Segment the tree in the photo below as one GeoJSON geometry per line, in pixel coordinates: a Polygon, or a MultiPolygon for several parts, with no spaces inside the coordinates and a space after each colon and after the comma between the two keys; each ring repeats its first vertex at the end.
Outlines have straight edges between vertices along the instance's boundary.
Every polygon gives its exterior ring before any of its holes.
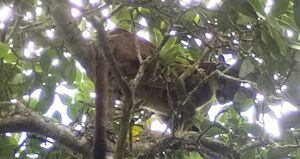
{"type": "MultiPolygon", "coordinates": [[[[296,0],[225,0],[221,1],[179,0],[121,0],[101,2],[94,0],[63,1],[59,0],[4,0],[0,5],[0,134],[0,158],[90,158],[94,134],[94,93],[93,77],[94,67],[91,42],[103,51],[110,73],[110,112],[107,132],[108,152],[116,158],[274,158],[300,158],[299,132],[300,114],[298,108],[300,104],[299,77],[300,29],[300,2],[296,0]],[[170,127],[161,133],[150,129],[150,124],[156,122],[151,111],[142,107],[146,100],[140,100],[141,93],[147,94],[151,89],[138,89],[140,85],[150,88],[163,88],[167,95],[168,105],[174,108],[173,113],[167,115],[168,119],[161,119],[170,127]],[[136,75],[125,77],[128,66],[121,65],[120,60],[114,61],[107,52],[112,45],[118,45],[124,51],[129,42],[136,44],[136,48],[153,45],[153,56],[139,58],[141,64],[136,75]],[[239,90],[234,92],[232,101],[224,105],[216,104],[218,94],[202,105],[194,104],[190,98],[195,98],[195,90],[209,82],[222,91],[233,91],[233,87],[219,87],[225,80],[240,85],[239,90]],[[110,41],[106,44],[112,26],[129,31],[131,36],[138,35],[145,39],[126,36],[121,40],[110,41]],[[189,117],[193,126],[187,127],[181,125],[180,119],[189,117]],[[204,66],[204,63],[214,64],[213,71],[204,66]],[[230,74],[232,67],[236,67],[237,75],[230,74]],[[66,121],[66,115],[62,114],[62,110],[66,112],[71,121],[66,121]],[[57,105],[61,111],[53,111],[57,105]],[[197,108],[194,114],[189,108],[197,108]],[[104,26],[107,32],[100,30],[104,26]],[[210,115],[216,109],[215,115],[210,115]]],[[[147,98],[151,101],[160,96],[156,94],[147,98]]]]}

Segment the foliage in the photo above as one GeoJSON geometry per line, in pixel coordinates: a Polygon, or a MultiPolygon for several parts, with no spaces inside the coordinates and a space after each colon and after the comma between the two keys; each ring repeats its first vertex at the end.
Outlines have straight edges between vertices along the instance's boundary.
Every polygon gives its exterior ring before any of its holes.
{"type": "MultiPolygon", "coordinates": [[[[202,132],[197,132],[195,139],[193,132],[177,132],[176,137],[181,137],[185,140],[156,151],[153,156],[157,158],[180,158],[191,159],[220,157],[234,158],[234,154],[221,153],[198,145],[193,145],[188,139],[196,140],[200,136],[211,137],[228,144],[228,147],[240,148],[242,158],[300,158],[299,143],[298,145],[300,120],[298,110],[284,114],[284,110],[288,108],[287,103],[296,107],[300,105],[300,93],[299,89],[300,81],[300,0],[275,0],[266,14],[267,0],[225,0],[215,8],[208,7],[211,1],[207,0],[203,1],[193,0],[189,3],[176,0],[155,0],[143,1],[117,0],[109,7],[98,4],[91,5],[85,0],[80,7],[67,2],[68,6],[79,9],[83,12],[81,16],[71,19],[83,33],[88,32],[92,35],[84,41],[88,43],[92,41],[95,35],[86,17],[93,14],[99,18],[103,18],[99,10],[108,9],[112,13],[105,22],[106,26],[113,22],[117,27],[125,29],[135,33],[142,31],[148,32],[150,41],[156,46],[160,46],[166,36],[170,37],[166,43],[159,51],[159,57],[166,75],[179,77],[178,72],[191,68],[193,63],[203,60],[210,61],[218,61],[218,57],[228,50],[233,52],[235,57],[241,61],[238,81],[242,85],[231,104],[224,106],[213,122],[208,116],[212,101],[198,109],[193,122],[202,132]],[[268,122],[265,116],[278,120],[280,124],[280,136],[273,135],[266,126],[268,122]],[[253,122],[246,118],[242,113],[251,109],[255,110],[253,122]],[[275,113],[273,106],[281,109],[281,116],[275,113]],[[140,24],[141,18],[146,20],[147,26],[140,24]],[[261,101],[257,98],[256,93],[264,97],[261,101]],[[248,92],[255,92],[254,96],[248,92]]],[[[44,114],[48,111],[53,102],[59,98],[62,103],[67,106],[67,112],[72,121],[70,127],[81,127],[79,134],[83,133],[87,129],[87,125],[92,124],[94,114],[92,93],[94,88],[93,83],[77,64],[78,57],[68,50],[66,42],[57,37],[51,38],[52,29],[56,29],[46,0],[40,1],[32,0],[19,2],[7,0],[0,5],[7,6],[14,3],[12,14],[9,21],[0,21],[0,26],[4,26],[0,31],[1,38],[0,49],[0,102],[9,101],[15,99],[23,103],[32,110],[44,114]],[[75,95],[58,91],[57,86],[62,86],[74,91],[75,95]],[[41,93],[37,97],[32,95],[39,89],[41,93]],[[42,9],[42,13],[37,13],[36,8],[42,9]],[[82,123],[83,118],[87,118],[87,123],[82,123]],[[33,16],[26,18],[29,13],[33,16]]],[[[54,143],[53,147],[49,149],[40,148],[40,144],[48,142],[46,138],[38,137],[34,134],[29,133],[27,139],[21,144],[17,142],[21,134],[5,135],[0,135],[0,158],[8,158],[17,154],[22,158],[29,157],[33,154],[38,154],[40,158],[74,158],[64,147],[54,143]],[[26,145],[25,150],[20,147],[26,145]]],[[[132,120],[137,122],[132,124],[128,139],[135,144],[142,143],[145,147],[156,144],[155,140],[162,137],[162,133],[156,136],[148,132],[151,121],[151,113],[146,110],[137,110],[132,120]]],[[[113,122],[114,131],[119,131],[119,106],[115,110],[117,114],[113,122]]],[[[62,114],[57,113],[53,118],[58,122],[62,122],[62,114]]],[[[0,124],[3,116],[0,105],[0,124]]],[[[132,156],[140,156],[141,152],[137,152],[132,156]]]]}

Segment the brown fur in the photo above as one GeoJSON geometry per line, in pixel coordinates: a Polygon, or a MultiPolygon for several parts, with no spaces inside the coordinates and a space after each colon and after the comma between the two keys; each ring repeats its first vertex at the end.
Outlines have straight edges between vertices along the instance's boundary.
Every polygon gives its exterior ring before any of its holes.
{"type": "Polygon", "coordinates": [[[92,46],[92,50],[94,55],[95,65],[95,77],[94,81],[95,85],[95,91],[96,95],[95,104],[96,108],[95,119],[95,131],[94,150],[94,158],[97,159],[105,159],[106,155],[107,144],[106,143],[106,127],[107,123],[108,107],[108,72],[107,67],[102,56],[96,46],[92,46]]]}

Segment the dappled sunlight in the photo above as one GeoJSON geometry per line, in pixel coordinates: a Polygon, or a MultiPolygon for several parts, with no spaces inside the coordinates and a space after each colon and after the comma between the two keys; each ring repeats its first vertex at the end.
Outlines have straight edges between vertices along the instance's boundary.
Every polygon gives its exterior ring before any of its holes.
{"type": "Polygon", "coordinates": [[[25,156],[31,159],[36,159],[40,156],[39,155],[34,153],[30,153],[25,156]]]}
{"type": "Polygon", "coordinates": [[[83,4],[82,0],[69,0],[71,3],[79,7],[81,7],[83,4]]]}
{"type": "Polygon", "coordinates": [[[226,109],[233,104],[231,103],[233,102],[229,102],[222,105],[220,104],[216,104],[212,105],[208,112],[208,114],[210,121],[214,122],[215,120],[216,122],[216,118],[222,110],[226,109]]]}
{"type": "Polygon", "coordinates": [[[58,95],[55,95],[55,97],[53,103],[50,107],[45,114],[42,115],[50,118],[51,118],[55,112],[59,112],[61,116],[62,121],[61,122],[62,124],[67,125],[73,121],[69,118],[69,117],[67,113],[67,110],[68,106],[64,105],[61,101],[58,95]]]}
{"type": "Polygon", "coordinates": [[[89,31],[88,30],[84,30],[82,33],[83,38],[86,39],[91,39],[91,35],[89,31]]]}
{"type": "Polygon", "coordinates": [[[46,139],[47,141],[40,144],[40,147],[47,149],[51,148],[52,147],[54,142],[56,142],[51,138],[47,137],[46,139]]]}
{"type": "Polygon", "coordinates": [[[26,21],[31,21],[33,18],[33,16],[31,12],[26,12],[25,16],[22,18],[26,21]]]}
{"type": "Polygon", "coordinates": [[[5,133],[5,136],[10,137],[12,136],[12,133],[5,133]]]}
{"type": "Polygon", "coordinates": [[[224,62],[229,65],[231,66],[235,64],[237,61],[237,57],[236,57],[232,54],[225,54],[221,55],[224,57],[224,62]]]}
{"type": "MultiPolygon", "coordinates": [[[[76,68],[79,69],[80,72],[85,74],[86,72],[86,71],[78,61],[76,61],[75,64],[76,68]]],[[[66,53],[66,55],[67,55],[67,54],[66,53]]],[[[71,55],[71,54],[70,53],[70,55],[71,55]]]]}
{"type": "Polygon", "coordinates": [[[1,14],[0,18],[0,22],[6,22],[12,15],[12,9],[11,8],[7,6],[4,6],[0,8],[0,16],[1,14]]]}
{"type": "Polygon", "coordinates": [[[149,26],[148,25],[147,22],[145,18],[141,18],[139,21],[139,24],[145,27],[149,26]]]}
{"type": "Polygon", "coordinates": [[[175,36],[177,33],[177,31],[175,30],[171,30],[170,33],[170,35],[175,36]]]}
{"type": "Polygon", "coordinates": [[[73,8],[72,7],[71,12],[72,17],[76,18],[78,17],[83,13],[79,12],[81,11],[75,8],[73,8]]]}
{"type": "Polygon", "coordinates": [[[43,9],[40,7],[36,7],[36,8],[35,12],[37,16],[41,16],[43,12],[43,9]]]}
{"type": "Polygon", "coordinates": [[[222,5],[223,4],[223,0],[209,0],[209,1],[206,6],[206,8],[211,10],[215,10],[219,9],[222,5]]]}
{"type": "Polygon", "coordinates": [[[110,13],[109,8],[104,8],[101,12],[101,13],[104,17],[108,17],[110,13]]]}
{"type": "Polygon", "coordinates": [[[263,59],[257,57],[253,58],[260,64],[264,63],[263,62],[263,59]]]}
{"type": "Polygon", "coordinates": [[[96,93],[94,92],[90,92],[89,95],[91,98],[95,99],[96,97],[96,93]]]}
{"type": "Polygon", "coordinates": [[[62,83],[60,84],[56,87],[55,92],[59,94],[65,94],[73,98],[75,97],[75,96],[78,92],[78,90],[76,89],[72,89],[65,87],[67,86],[62,83]]]}
{"type": "Polygon", "coordinates": [[[247,83],[241,83],[240,86],[246,88],[251,88],[251,84],[247,83]]]}
{"type": "Polygon", "coordinates": [[[256,99],[259,103],[260,102],[264,101],[264,97],[265,99],[264,95],[257,93],[256,95],[256,99]]]}
{"type": "Polygon", "coordinates": [[[13,103],[17,103],[19,101],[16,99],[11,99],[10,102],[13,103]]]}
{"type": "Polygon", "coordinates": [[[29,41],[27,44],[27,45],[26,49],[25,47],[23,53],[26,58],[33,58],[37,56],[40,56],[43,50],[44,50],[41,46],[39,49],[33,41],[29,41]]]}
{"type": "Polygon", "coordinates": [[[160,132],[165,133],[163,132],[170,133],[170,129],[166,127],[168,126],[167,125],[158,120],[156,116],[154,115],[152,115],[151,118],[152,122],[151,120],[150,130],[153,131],[160,132]]]}
{"type": "Polygon", "coordinates": [[[208,32],[204,34],[207,40],[209,41],[213,39],[214,35],[211,33],[208,32]]]}
{"type": "Polygon", "coordinates": [[[271,110],[275,113],[276,117],[279,118],[279,121],[281,116],[282,118],[282,115],[287,114],[290,112],[296,111],[298,110],[297,107],[296,107],[290,103],[286,101],[281,102],[280,104],[276,105],[271,105],[269,106],[271,110]]]}
{"type": "Polygon", "coordinates": [[[31,93],[30,97],[37,99],[41,98],[40,97],[40,96],[42,89],[38,88],[40,89],[37,89],[31,93]]]}
{"type": "Polygon", "coordinates": [[[45,31],[46,37],[47,37],[51,39],[54,39],[55,37],[55,30],[53,29],[48,29],[45,31]]]}
{"type": "Polygon", "coordinates": [[[275,0],[267,0],[265,5],[264,12],[267,14],[269,14],[271,11],[274,1],[275,0]]]}
{"type": "Polygon", "coordinates": [[[96,4],[100,2],[102,0],[89,0],[89,3],[92,4],[96,4]]]}
{"type": "Polygon", "coordinates": [[[198,46],[199,47],[203,45],[201,44],[203,44],[201,40],[197,38],[194,39],[196,43],[198,46]]]}
{"type": "Polygon", "coordinates": [[[248,123],[257,124],[265,129],[267,133],[274,137],[280,137],[280,128],[279,121],[282,116],[282,115],[287,114],[290,112],[297,111],[297,108],[288,102],[286,101],[284,101],[277,105],[270,105],[269,107],[272,111],[272,112],[264,114],[260,114],[259,116],[259,120],[257,121],[256,117],[255,119],[256,114],[256,110],[254,106],[250,107],[250,108],[243,112],[241,112],[242,117],[245,118],[248,123]]]}
{"type": "Polygon", "coordinates": [[[260,117],[259,115],[260,120],[256,122],[259,125],[263,127],[264,127],[265,131],[272,136],[277,138],[281,136],[280,131],[279,124],[277,119],[268,114],[260,114],[260,117]]]}
{"type": "Polygon", "coordinates": [[[4,29],[5,25],[4,23],[0,22],[0,29],[4,29]]]}
{"type": "Polygon", "coordinates": [[[290,29],[285,29],[284,33],[282,34],[284,35],[288,38],[293,38],[294,36],[294,31],[293,31],[290,29]]]}
{"type": "Polygon", "coordinates": [[[148,41],[150,41],[150,36],[148,31],[144,30],[141,30],[136,33],[137,35],[138,36],[148,41]]]}
{"type": "Polygon", "coordinates": [[[31,69],[27,70],[23,70],[22,73],[26,76],[31,76],[33,74],[33,70],[31,69]]]}
{"type": "Polygon", "coordinates": [[[189,44],[189,42],[183,40],[180,41],[183,45],[188,46],[189,44]]]}
{"type": "Polygon", "coordinates": [[[22,132],[20,135],[18,142],[18,145],[22,144],[23,142],[27,137],[27,133],[26,132],[22,132]]]}
{"type": "Polygon", "coordinates": [[[60,62],[59,63],[59,59],[56,58],[52,60],[51,65],[54,66],[58,66],[60,62]]]}
{"type": "Polygon", "coordinates": [[[108,31],[112,30],[116,28],[116,24],[112,21],[109,19],[108,19],[105,24],[105,30],[108,31]]]}
{"type": "Polygon", "coordinates": [[[179,2],[182,7],[187,8],[194,6],[196,6],[200,4],[202,0],[180,0],[179,2]]]}

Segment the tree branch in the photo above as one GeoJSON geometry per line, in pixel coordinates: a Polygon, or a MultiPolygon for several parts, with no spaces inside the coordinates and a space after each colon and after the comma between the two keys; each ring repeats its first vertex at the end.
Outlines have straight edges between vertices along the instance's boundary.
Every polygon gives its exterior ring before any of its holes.
{"type": "Polygon", "coordinates": [[[7,116],[0,116],[0,133],[15,132],[19,133],[20,132],[30,132],[38,134],[43,136],[52,138],[56,141],[62,145],[75,152],[79,153],[84,156],[89,156],[91,147],[92,144],[85,137],[81,136],[79,137],[77,132],[66,126],[54,121],[54,120],[43,116],[36,113],[28,109],[22,103],[0,102],[0,110],[1,114],[5,114],[6,111],[7,116]]]}
{"type": "Polygon", "coordinates": [[[93,79],[93,58],[91,50],[87,43],[82,37],[82,36],[81,32],[77,26],[76,21],[72,18],[69,6],[66,2],[61,2],[61,0],[53,0],[49,1],[45,1],[48,5],[55,24],[56,26],[56,32],[59,37],[64,41],[65,45],[72,53],[80,63],[86,70],[87,75],[92,79],[93,79]]]}

